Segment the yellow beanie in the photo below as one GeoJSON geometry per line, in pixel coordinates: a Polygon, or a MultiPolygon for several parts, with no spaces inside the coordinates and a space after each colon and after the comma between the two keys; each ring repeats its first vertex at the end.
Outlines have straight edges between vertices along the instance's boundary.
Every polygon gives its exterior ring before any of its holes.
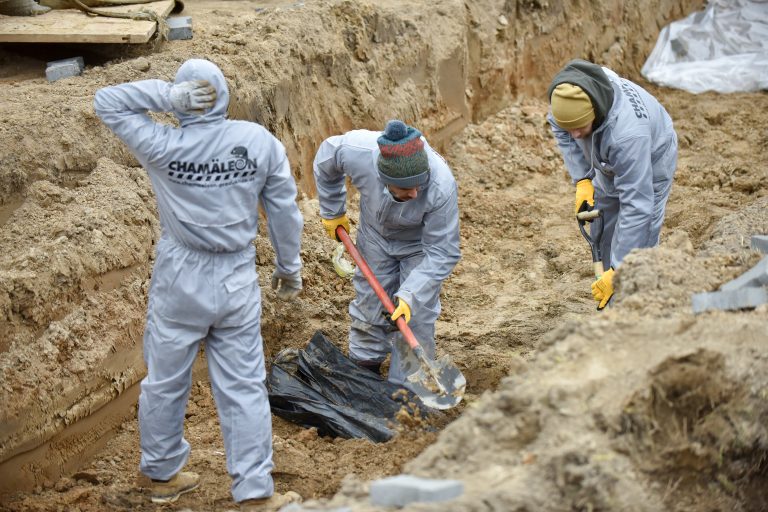
{"type": "Polygon", "coordinates": [[[558,126],[565,130],[570,130],[584,127],[594,121],[595,117],[594,108],[588,95],[578,86],[567,83],[562,83],[555,87],[551,96],[551,106],[552,114],[558,126]]]}

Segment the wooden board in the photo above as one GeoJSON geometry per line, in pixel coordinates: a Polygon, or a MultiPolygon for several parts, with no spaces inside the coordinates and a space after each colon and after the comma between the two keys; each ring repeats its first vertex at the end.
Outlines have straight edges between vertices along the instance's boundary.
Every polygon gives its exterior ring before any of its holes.
{"type": "MultiPolygon", "coordinates": [[[[0,42],[43,43],[146,43],[156,31],[156,22],[89,15],[77,9],[54,9],[42,15],[34,16],[0,16],[0,42]]],[[[149,10],[164,18],[170,13],[176,0],[162,0],[151,3],[97,8],[101,10],[121,13],[149,10]]]]}

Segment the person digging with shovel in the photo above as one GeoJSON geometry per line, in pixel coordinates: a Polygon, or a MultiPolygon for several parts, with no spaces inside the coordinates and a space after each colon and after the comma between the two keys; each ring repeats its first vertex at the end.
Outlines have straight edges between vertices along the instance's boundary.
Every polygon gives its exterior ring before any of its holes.
{"type": "Polygon", "coordinates": [[[313,166],[323,226],[332,240],[339,240],[335,231],[341,225],[348,233],[350,228],[346,210],[346,175],[360,193],[360,213],[356,244],[359,251],[389,296],[394,296],[396,307],[388,319],[382,313],[382,303],[358,268],[353,279],[356,295],[350,306],[349,356],[359,365],[379,374],[385,357],[391,353],[388,381],[408,387],[406,378],[418,369],[419,361],[412,360],[412,351],[392,323],[402,316],[430,359],[435,358],[435,323],[440,313],[439,295],[443,281],[449,276],[460,258],[457,184],[446,161],[427,144],[420,131],[398,120],[388,121],[384,131],[355,130],[327,138],[318,149],[313,166]]]}
{"type": "Polygon", "coordinates": [[[602,224],[589,229],[601,233],[599,252],[602,256],[603,273],[592,285],[592,293],[600,310],[606,306],[614,291],[613,281],[615,270],[632,249],[657,246],[677,162],[677,138],[671,118],[662,105],[646,90],[609,69],[584,60],[576,59],[567,63],[554,77],[547,93],[551,107],[548,120],[569,174],[576,185],[575,214],[594,208],[601,213],[593,222],[602,224]]]}

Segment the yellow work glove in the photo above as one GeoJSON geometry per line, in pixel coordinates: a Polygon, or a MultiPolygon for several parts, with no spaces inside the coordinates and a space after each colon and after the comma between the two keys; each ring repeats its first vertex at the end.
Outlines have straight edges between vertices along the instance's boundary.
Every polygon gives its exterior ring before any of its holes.
{"type": "Polygon", "coordinates": [[[398,304],[396,308],[391,315],[392,322],[395,322],[400,316],[404,317],[406,324],[410,321],[411,317],[411,311],[410,307],[402,298],[398,298],[398,304]]]}
{"type": "Polygon", "coordinates": [[[340,241],[336,234],[336,228],[341,225],[349,234],[350,230],[350,226],[348,218],[345,214],[340,215],[342,216],[332,219],[321,219],[324,227],[329,237],[331,237],[333,240],[340,241]]]}
{"type": "Polygon", "coordinates": [[[594,205],[594,188],[591,179],[586,178],[579,181],[576,184],[575,209],[574,214],[578,214],[584,206],[582,205],[586,202],[588,206],[593,207],[594,205]]]}
{"type": "Polygon", "coordinates": [[[613,267],[602,274],[602,276],[593,283],[591,287],[593,298],[597,301],[599,301],[598,310],[602,310],[611,298],[614,292],[613,284],[613,280],[615,272],[613,267]]]}

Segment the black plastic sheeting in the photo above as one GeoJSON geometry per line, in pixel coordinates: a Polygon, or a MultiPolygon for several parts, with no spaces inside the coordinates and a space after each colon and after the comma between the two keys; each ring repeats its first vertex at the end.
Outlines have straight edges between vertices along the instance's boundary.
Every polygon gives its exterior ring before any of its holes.
{"type": "Polygon", "coordinates": [[[317,331],[304,350],[288,349],[278,354],[271,366],[267,379],[267,385],[272,413],[282,418],[305,427],[316,427],[319,435],[346,438],[365,438],[377,443],[387,441],[396,434],[397,421],[395,415],[405,406],[409,414],[424,417],[430,412],[411,391],[389,382],[369,370],[359,367],[342,353],[321,331],[317,331]]]}

